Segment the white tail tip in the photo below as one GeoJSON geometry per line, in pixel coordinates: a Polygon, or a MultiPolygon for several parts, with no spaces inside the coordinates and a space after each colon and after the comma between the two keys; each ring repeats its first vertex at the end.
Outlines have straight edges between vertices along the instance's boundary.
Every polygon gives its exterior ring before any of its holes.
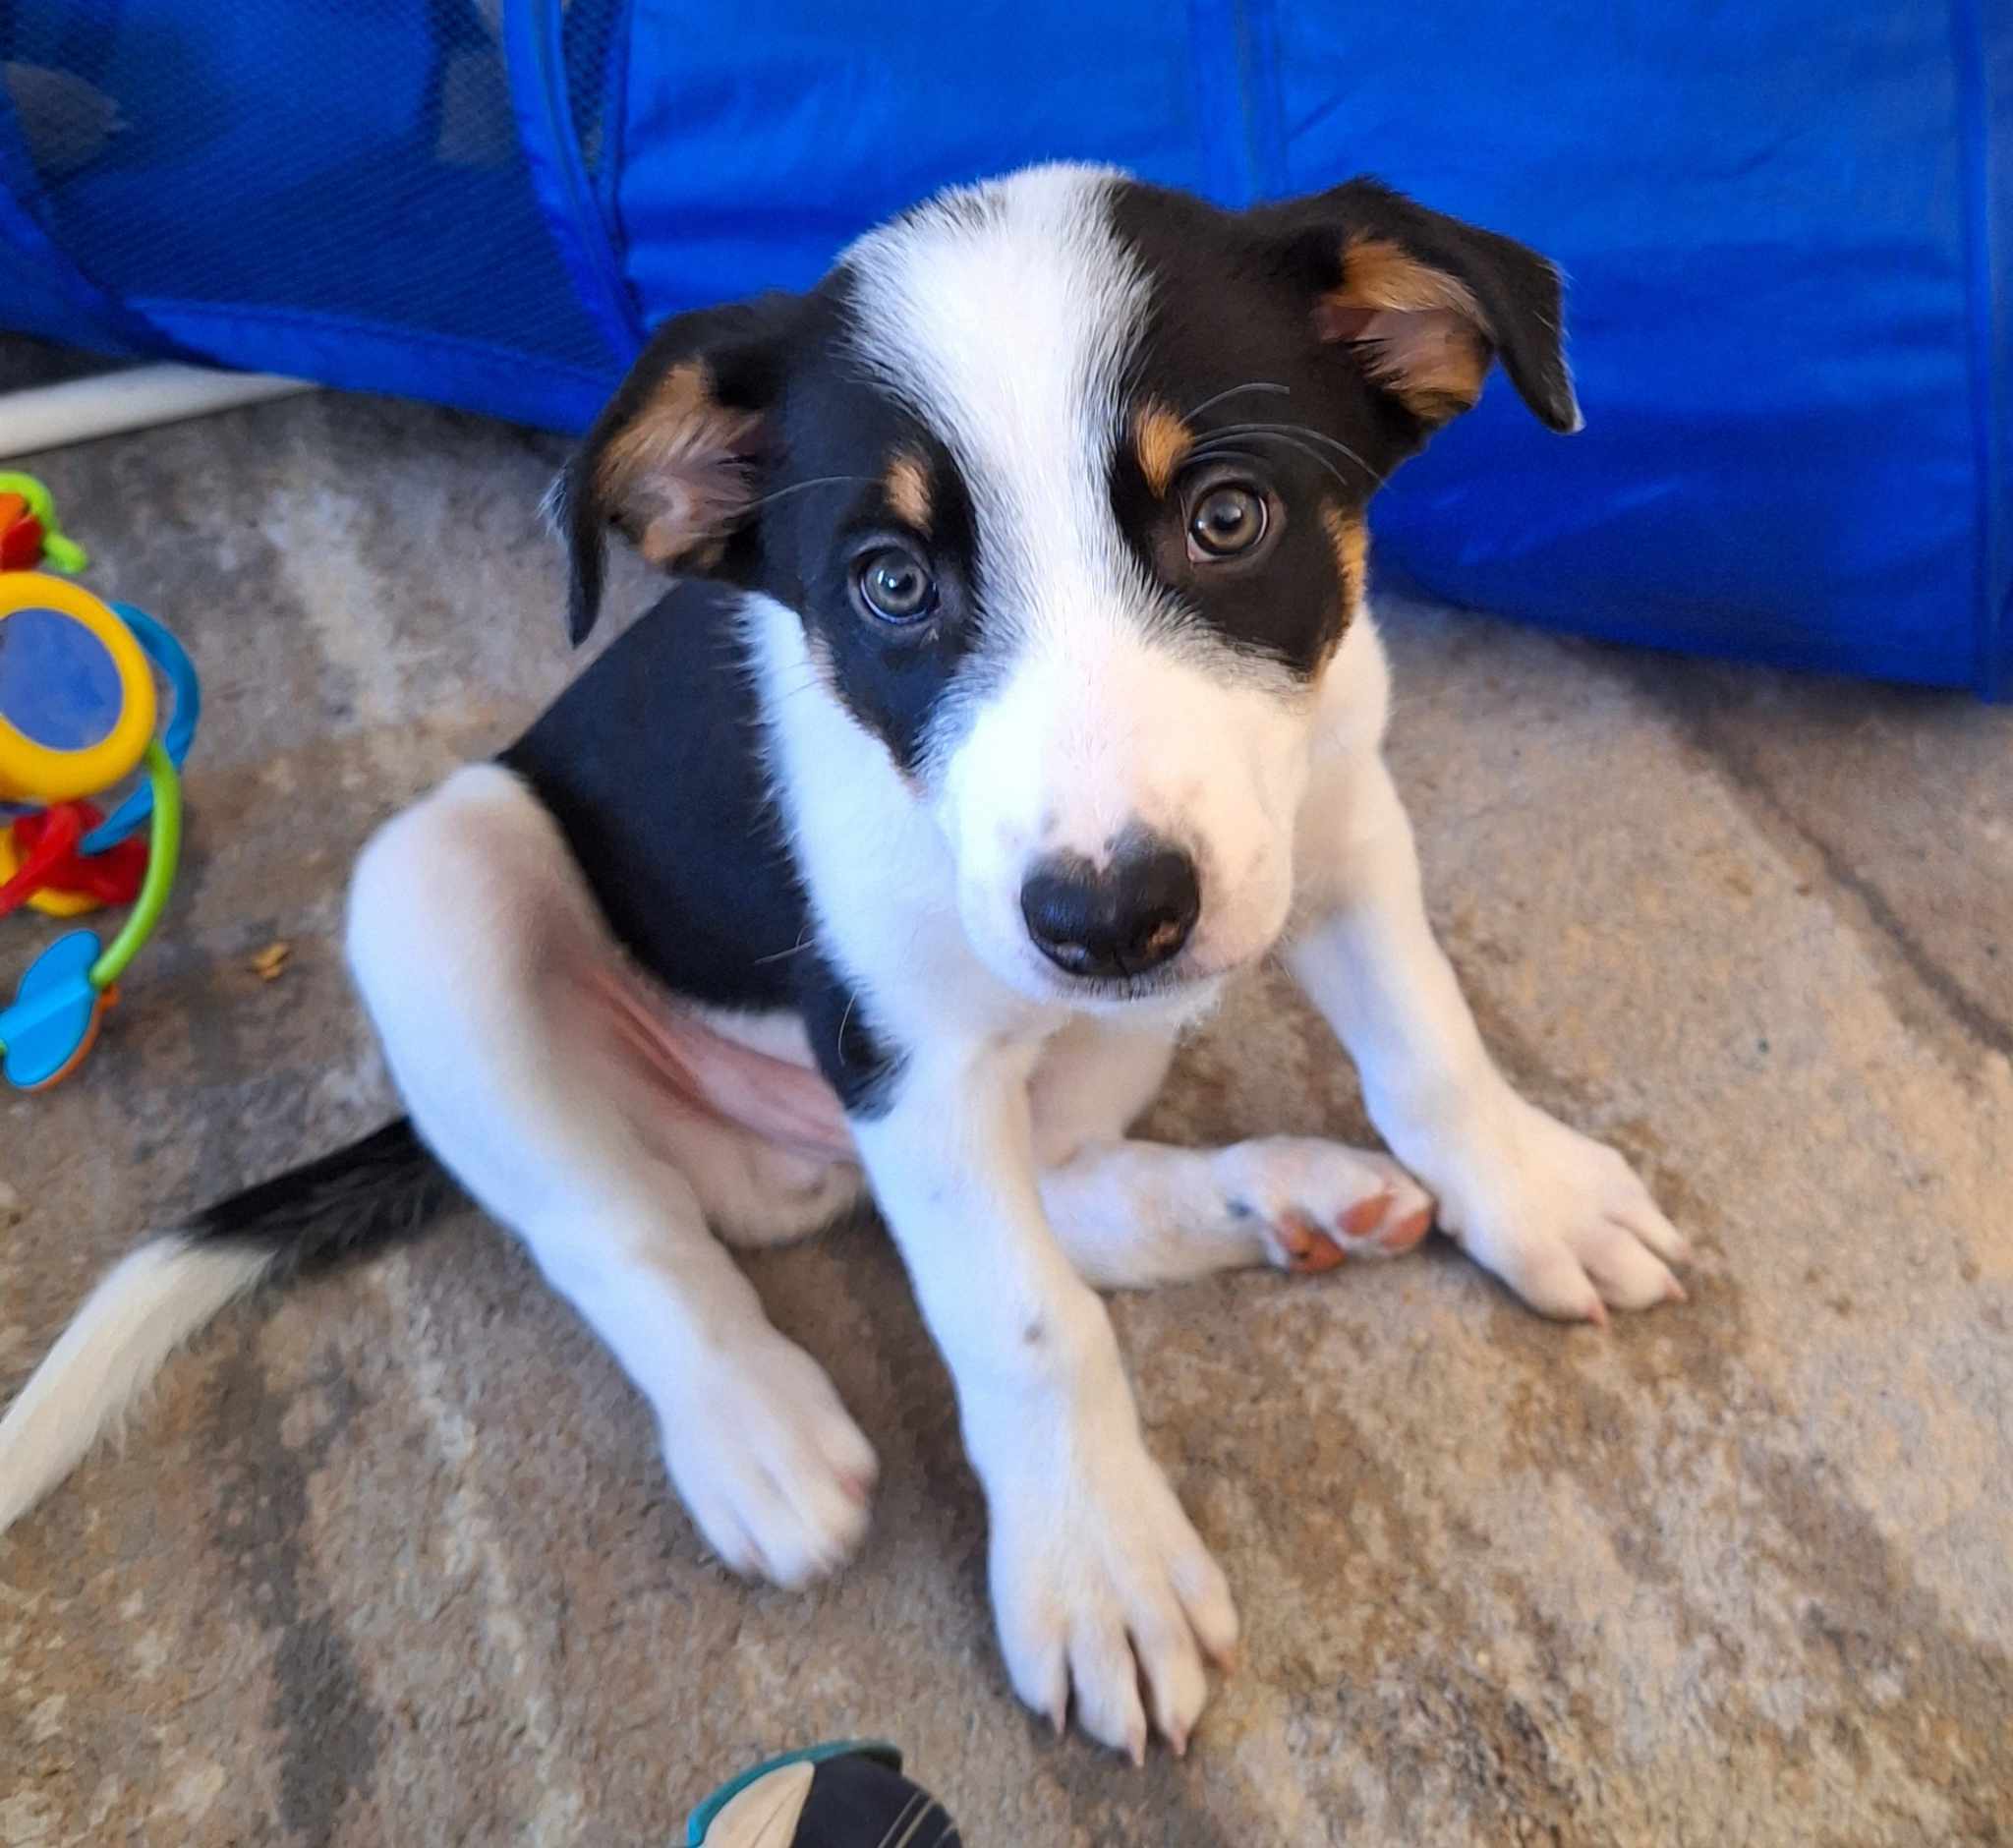
{"type": "Polygon", "coordinates": [[[0,1533],[61,1482],[105,1431],[117,1425],[174,1350],[265,1274],[272,1252],[232,1245],[195,1246],[172,1235],[140,1247],[105,1275],[0,1420],[0,1533]]]}

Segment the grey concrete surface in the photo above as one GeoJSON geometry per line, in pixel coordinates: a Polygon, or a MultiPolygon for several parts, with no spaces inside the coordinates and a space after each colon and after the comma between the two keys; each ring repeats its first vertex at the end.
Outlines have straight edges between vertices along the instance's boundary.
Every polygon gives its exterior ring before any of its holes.
{"type": "MultiPolygon", "coordinates": [[[[1541,1324],[1448,1250],[1316,1281],[1250,1275],[1117,1304],[1152,1440],[1229,1571],[1249,1640],[1183,1763],[1157,1755],[1142,1772],[1047,1731],[1012,1703],[989,1635],[978,1494],[958,1449],[949,1391],[884,1239],[854,1228],[750,1266],[780,1323],[828,1363],[885,1462],[874,1531],[849,1572],[806,1596],[741,1587],[708,1560],[664,1483],[644,1409],[508,1241],[471,1212],[401,1256],[235,1312],[172,1366],[123,1453],[103,1453],[0,1547],[0,1843],[668,1843],[703,1791],[759,1754],[836,1733],[893,1737],[978,1844],[1990,1843],[2013,1828],[2013,713],[1945,698],[1624,654],[1409,604],[1388,612],[1401,688],[1393,754],[1422,834],[1433,904],[1500,1057],[1541,1100],[1630,1150],[1701,1248],[1690,1303],[1599,1333],[1541,1324]]],[[[377,1121],[388,1093],[340,969],[335,936],[346,864],[370,827],[459,761],[502,743],[567,677],[554,558],[534,515],[552,441],[410,406],[319,396],[78,449],[43,465],[103,589],[147,604],[193,646],[209,687],[185,881],[86,1075],[46,1097],[0,1096],[0,1173],[23,1210],[0,1235],[0,1395],[24,1379],[96,1273],[143,1229],[377,1121]],[[292,947],[277,980],[250,965],[275,940],[292,947]]],[[[1275,977],[1254,979],[1184,1061],[1158,1126],[1194,1139],[1280,1128],[1365,1133],[1346,1064],[1275,977]]],[[[0,974],[25,964],[35,926],[0,926],[0,974]]]]}

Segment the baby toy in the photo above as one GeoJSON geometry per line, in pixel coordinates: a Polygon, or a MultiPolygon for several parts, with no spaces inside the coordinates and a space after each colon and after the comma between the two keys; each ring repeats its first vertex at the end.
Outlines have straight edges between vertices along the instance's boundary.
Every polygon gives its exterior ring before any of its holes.
{"type": "Polygon", "coordinates": [[[69,570],[81,567],[85,555],[58,531],[46,491],[29,477],[0,474],[0,917],[26,903],[54,916],[71,916],[113,902],[134,906],[108,946],[90,929],[59,937],[29,966],[11,1003],[0,1009],[0,1068],[14,1085],[32,1091],[57,1082],[82,1063],[117,994],[115,984],[156,926],[171,888],[179,853],[181,811],[179,768],[195,736],[201,692],[188,655],[166,630],[134,606],[104,603],[80,586],[27,566],[45,561],[69,570]],[[145,778],[106,816],[87,799],[112,789],[140,769],[145,778]],[[172,693],[171,721],[157,738],[156,667],[172,693]],[[150,823],[145,842],[134,837],[150,823]]]}

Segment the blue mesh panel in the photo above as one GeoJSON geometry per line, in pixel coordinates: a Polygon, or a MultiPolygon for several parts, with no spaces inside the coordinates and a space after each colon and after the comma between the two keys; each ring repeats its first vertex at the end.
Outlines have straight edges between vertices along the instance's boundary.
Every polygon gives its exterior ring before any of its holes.
{"type": "MultiPolygon", "coordinates": [[[[562,269],[525,166],[496,25],[501,0],[241,0],[194,7],[185,0],[15,0],[0,16],[14,151],[26,154],[39,192],[27,206],[88,279],[187,345],[248,363],[237,332],[249,322],[334,352],[330,334],[364,329],[411,343],[410,377],[382,379],[375,360],[356,381],[465,399],[455,380],[485,355],[604,377],[614,364],[562,269]],[[426,355],[439,358],[440,386],[427,389],[426,355]]],[[[578,0],[569,10],[569,49],[580,46],[579,89],[593,94],[620,0],[578,0]]],[[[0,321],[51,331],[50,282],[31,264],[0,264],[0,321]]]]}

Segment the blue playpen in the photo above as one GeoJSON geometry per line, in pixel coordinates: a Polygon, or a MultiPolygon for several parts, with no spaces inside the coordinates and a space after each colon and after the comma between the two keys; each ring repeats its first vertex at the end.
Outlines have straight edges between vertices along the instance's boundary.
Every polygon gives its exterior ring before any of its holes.
{"type": "Polygon", "coordinates": [[[1373,171],[1431,202],[1537,244],[1566,266],[1585,434],[1549,438],[1499,388],[1395,483],[1380,511],[1381,555],[1433,592],[1568,630],[1640,643],[2001,693],[2013,690],[2013,5],[1769,0],[1702,9],[1633,0],[1346,8],[1262,0],[1032,0],[842,8],[784,0],[721,7],[667,0],[13,0],[0,9],[0,326],[124,353],[174,355],[435,400],[558,429],[583,425],[656,320],[684,307],[810,280],[856,230],[940,184],[1061,154],[1103,159],[1237,205],[1373,171]]]}

